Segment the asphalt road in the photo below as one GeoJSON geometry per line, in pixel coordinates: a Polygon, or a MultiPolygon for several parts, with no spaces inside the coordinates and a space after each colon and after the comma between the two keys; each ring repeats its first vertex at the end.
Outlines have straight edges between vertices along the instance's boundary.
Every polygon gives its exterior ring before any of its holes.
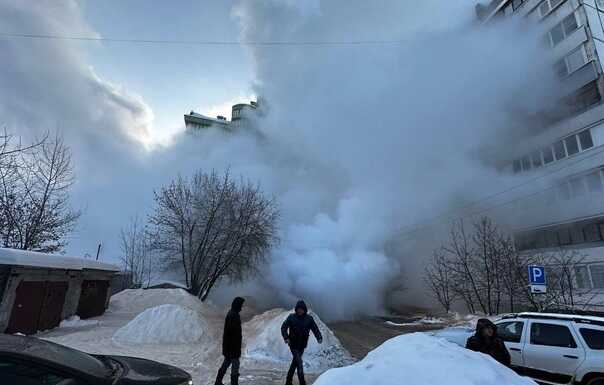
{"type": "Polygon", "coordinates": [[[364,358],[368,352],[374,349],[389,339],[402,334],[439,329],[443,325],[423,325],[419,324],[400,326],[387,325],[386,321],[391,321],[398,324],[410,323],[417,319],[401,317],[393,318],[386,318],[374,317],[355,321],[349,321],[330,323],[329,326],[343,345],[351,354],[355,359],[360,360],[364,358]]]}

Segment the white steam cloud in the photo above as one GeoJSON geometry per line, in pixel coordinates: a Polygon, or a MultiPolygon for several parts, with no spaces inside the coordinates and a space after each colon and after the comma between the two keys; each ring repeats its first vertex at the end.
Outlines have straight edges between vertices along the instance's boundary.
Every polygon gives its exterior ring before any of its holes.
{"type": "MultiPolygon", "coordinates": [[[[103,82],[88,71],[78,53],[59,42],[36,44],[36,48],[51,51],[49,68],[27,61],[32,52],[22,52],[19,45],[0,40],[0,47],[16,60],[0,68],[1,80],[13,82],[15,96],[0,92],[0,113],[18,119],[6,121],[9,126],[36,126],[25,117],[38,108],[35,122],[50,116],[72,140],[80,167],[78,201],[88,208],[75,246],[90,246],[103,239],[115,256],[118,230],[133,214],[149,212],[152,190],[180,173],[186,175],[197,169],[227,169],[261,183],[263,188],[277,197],[283,210],[281,244],[273,253],[260,286],[269,287],[274,301],[289,304],[302,296],[325,318],[339,319],[380,312],[388,286],[403,275],[412,282],[417,282],[421,255],[409,248],[394,250],[388,247],[400,227],[422,221],[451,207],[480,197],[499,188],[492,165],[500,155],[490,150],[503,147],[525,131],[521,117],[538,110],[545,99],[552,98],[552,72],[535,32],[522,25],[499,25],[485,29],[475,25],[472,2],[426,0],[415,2],[317,1],[268,0],[255,2],[241,1],[233,11],[244,41],[332,41],[401,40],[397,43],[332,45],[258,46],[249,48],[255,64],[255,93],[265,100],[266,115],[257,123],[264,136],[230,135],[213,130],[195,136],[184,134],[172,146],[143,155],[133,146],[119,143],[124,138],[144,136],[153,115],[140,98],[103,82]],[[44,85],[68,83],[69,87],[43,87],[24,72],[37,74],[44,85]]],[[[39,17],[51,31],[60,17],[81,18],[73,4],[52,14],[39,17]]],[[[10,2],[8,8],[18,15],[25,8],[10,2]]],[[[14,17],[3,16],[2,23],[17,23],[14,17]]]]}

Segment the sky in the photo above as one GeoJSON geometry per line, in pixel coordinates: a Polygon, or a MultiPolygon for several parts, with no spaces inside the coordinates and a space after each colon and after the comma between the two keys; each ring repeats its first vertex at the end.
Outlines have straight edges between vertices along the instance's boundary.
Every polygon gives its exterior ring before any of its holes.
{"type": "MultiPolygon", "coordinates": [[[[137,44],[104,42],[100,44],[85,42],[81,43],[89,53],[91,64],[99,75],[143,95],[146,102],[154,112],[154,120],[151,132],[153,142],[164,141],[183,126],[183,115],[193,110],[214,115],[231,111],[230,107],[234,102],[247,101],[253,96],[250,86],[253,78],[251,60],[247,51],[239,46],[206,46],[137,44]]],[[[84,0],[80,2],[83,17],[89,26],[101,36],[109,38],[153,39],[162,40],[215,40],[238,41],[239,31],[236,21],[231,14],[232,0],[190,0],[160,1],[130,0],[126,1],[110,0],[104,1],[84,0]]]]}

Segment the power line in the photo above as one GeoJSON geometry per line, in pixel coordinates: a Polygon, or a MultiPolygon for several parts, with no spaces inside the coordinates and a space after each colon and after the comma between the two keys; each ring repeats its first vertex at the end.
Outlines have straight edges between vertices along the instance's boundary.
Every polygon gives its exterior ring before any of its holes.
{"type": "Polygon", "coordinates": [[[178,45],[203,46],[349,46],[372,45],[391,45],[404,43],[404,40],[354,40],[332,41],[231,41],[209,40],[183,40],[145,39],[112,38],[106,37],[84,36],[72,36],[41,34],[12,33],[4,32],[0,32],[0,38],[17,38],[32,39],[80,41],[143,44],[178,45]]]}
{"type": "MultiPolygon", "coordinates": [[[[604,148],[571,163],[569,163],[554,170],[531,178],[523,182],[510,187],[504,190],[491,194],[480,199],[447,211],[432,218],[420,224],[405,226],[412,229],[408,230],[398,231],[398,235],[406,235],[418,232],[429,227],[435,223],[440,222],[445,219],[450,219],[454,217],[453,212],[470,208],[479,204],[517,189],[532,183],[592,158],[600,154],[604,153],[604,148]]],[[[565,181],[553,186],[524,195],[520,196],[509,201],[503,202],[476,212],[460,216],[464,218],[475,216],[494,209],[505,206],[523,199],[529,198],[539,194],[556,188],[566,183],[565,181]]]]}

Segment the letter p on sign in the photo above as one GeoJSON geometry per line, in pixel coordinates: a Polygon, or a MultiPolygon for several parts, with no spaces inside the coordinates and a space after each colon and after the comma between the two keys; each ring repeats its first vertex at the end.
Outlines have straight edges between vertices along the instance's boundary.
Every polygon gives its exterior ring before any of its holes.
{"type": "Polygon", "coordinates": [[[529,284],[532,285],[546,285],[545,268],[544,266],[529,266],[529,284]]]}

